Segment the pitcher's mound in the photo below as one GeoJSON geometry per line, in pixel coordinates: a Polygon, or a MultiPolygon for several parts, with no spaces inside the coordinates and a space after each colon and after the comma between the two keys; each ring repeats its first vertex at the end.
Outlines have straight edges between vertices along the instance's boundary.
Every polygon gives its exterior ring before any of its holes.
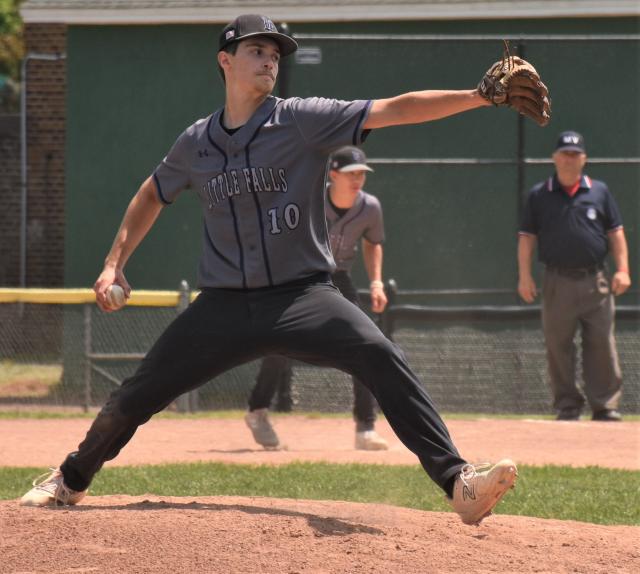
{"type": "Polygon", "coordinates": [[[501,515],[488,518],[478,527],[464,526],[453,513],[426,512],[382,505],[321,501],[236,497],[210,497],[184,498],[149,495],[140,497],[121,496],[87,497],[80,506],[38,509],[20,507],[17,501],[0,501],[0,548],[3,573],[144,573],[165,574],[236,573],[359,573],[408,574],[477,572],[522,573],[531,572],[605,574],[631,572],[638,566],[640,528],[625,526],[610,527],[567,521],[547,520],[501,515]]]}

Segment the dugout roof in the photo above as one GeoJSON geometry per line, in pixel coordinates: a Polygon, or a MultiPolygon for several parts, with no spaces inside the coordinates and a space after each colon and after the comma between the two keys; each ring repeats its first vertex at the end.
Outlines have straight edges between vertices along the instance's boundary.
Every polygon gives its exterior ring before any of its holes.
{"type": "Polygon", "coordinates": [[[218,23],[230,21],[240,13],[265,13],[273,19],[294,22],[393,20],[482,19],[532,18],[640,16],[640,3],[636,0],[537,0],[533,1],[495,0],[261,0],[239,2],[235,0],[26,0],[21,6],[21,15],[26,23],[109,24],[218,23]]]}

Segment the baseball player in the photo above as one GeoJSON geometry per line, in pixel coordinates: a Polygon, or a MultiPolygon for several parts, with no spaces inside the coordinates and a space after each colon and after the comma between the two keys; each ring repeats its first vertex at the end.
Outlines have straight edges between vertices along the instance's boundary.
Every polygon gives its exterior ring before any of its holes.
{"type": "MultiPolygon", "coordinates": [[[[384,232],[382,210],[378,199],[362,190],[366,179],[366,173],[373,171],[366,163],[366,154],[355,146],[346,146],[333,153],[328,162],[329,184],[327,188],[325,207],[331,250],[337,267],[331,276],[333,283],[348,300],[359,306],[357,291],[350,274],[358,248],[358,243],[362,241],[364,263],[370,282],[370,294],[373,313],[382,313],[387,303],[382,280],[382,268],[384,232]]],[[[278,387],[290,387],[292,375],[291,362],[287,357],[271,356],[263,359],[254,388],[249,399],[249,408],[245,420],[256,442],[268,449],[279,449],[281,444],[268,416],[268,409],[278,387]]],[[[353,376],[354,407],[353,413],[356,424],[355,448],[362,450],[388,450],[388,443],[375,431],[376,409],[375,398],[363,383],[353,376]]]]}
{"type": "Polygon", "coordinates": [[[280,99],[272,96],[281,58],[297,50],[297,42],[278,31],[270,18],[243,14],[222,29],[217,60],[225,80],[225,106],[188,127],[131,200],[94,288],[97,304],[103,311],[111,311],[105,292],[115,282],[131,293],[124,271],[125,264],[159,216],[187,187],[198,196],[204,216],[198,283],[201,293],[191,305],[172,322],[148,352],[136,372],[111,394],[76,450],[68,455],[61,465],[22,497],[22,505],[76,504],[82,500],[95,474],[127,444],[138,428],[182,394],[243,363],[274,354],[346,371],[368,385],[397,436],[418,458],[428,475],[443,491],[465,524],[478,524],[516,482],[516,465],[507,458],[488,468],[474,467],[460,455],[425,389],[411,369],[399,347],[387,339],[363,311],[343,297],[330,279],[335,268],[325,218],[324,176],[327,155],[339,146],[361,144],[370,132],[387,126],[426,122],[492,104],[480,89],[414,92],[387,99],[344,101],[320,98],[280,99]]]}

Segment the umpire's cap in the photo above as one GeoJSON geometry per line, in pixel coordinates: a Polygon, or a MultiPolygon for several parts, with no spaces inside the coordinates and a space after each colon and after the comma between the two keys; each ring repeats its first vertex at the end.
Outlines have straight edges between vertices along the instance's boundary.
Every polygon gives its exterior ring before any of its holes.
{"type": "Polygon", "coordinates": [[[331,155],[330,162],[330,169],[344,173],[356,171],[368,171],[370,172],[375,171],[367,165],[366,161],[367,161],[365,153],[359,148],[352,146],[347,146],[340,148],[331,155]]]}
{"type": "Polygon", "coordinates": [[[555,150],[556,151],[575,151],[585,153],[586,150],[583,136],[579,133],[574,131],[564,131],[559,135],[555,150]]]}
{"type": "Polygon", "coordinates": [[[224,28],[219,39],[219,51],[224,50],[227,46],[250,37],[261,36],[265,36],[274,40],[278,45],[282,57],[288,56],[297,50],[298,46],[297,42],[287,35],[278,31],[276,26],[271,19],[261,15],[249,14],[239,16],[224,28]]]}

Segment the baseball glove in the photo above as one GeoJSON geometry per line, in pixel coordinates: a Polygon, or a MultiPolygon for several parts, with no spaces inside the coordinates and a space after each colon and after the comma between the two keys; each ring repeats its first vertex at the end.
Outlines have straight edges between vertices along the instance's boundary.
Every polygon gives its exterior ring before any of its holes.
{"type": "Polygon", "coordinates": [[[545,126],[550,120],[551,112],[551,105],[548,90],[536,70],[529,62],[516,56],[511,56],[507,42],[505,40],[505,48],[502,59],[491,66],[478,85],[477,90],[482,97],[497,106],[504,105],[514,108],[520,113],[529,117],[535,121],[541,126],[545,126]]]}

